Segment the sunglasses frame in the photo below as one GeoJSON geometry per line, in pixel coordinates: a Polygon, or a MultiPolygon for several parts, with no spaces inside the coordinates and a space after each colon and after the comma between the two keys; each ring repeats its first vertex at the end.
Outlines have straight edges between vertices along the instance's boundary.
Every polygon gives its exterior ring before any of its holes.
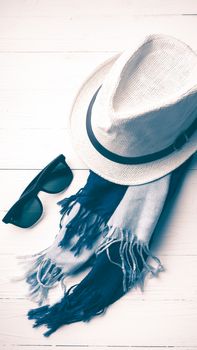
{"type": "MultiPolygon", "coordinates": [[[[21,205],[26,202],[29,198],[33,197],[37,197],[37,199],[40,205],[41,209],[41,213],[40,217],[36,220],[34,224],[37,222],[42,215],[43,211],[43,207],[42,203],[37,195],[41,191],[51,194],[59,193],[61,192],[69,186],[72,181],[73,177],[73,174],[70,168],[66,162],[65,157],[63,154],[61,154],[40,171],[37,175],[28,185],[22,193],[20,197],[8,211],[4,217],[3,217],[2,221],[7,224],[10,223],[15,225],[21,228],[27,228],[25,225],[25,227],[15,223],[13,219],[15,213],[21,205]],[[64,189],[55,192],[51,191],[47,191],[42,189],[42,186],[51,175],[51,173],[59,163],[62,163],[66,168],[67,174],[70,178],[69,182],[64,189]]],[[[27,227],[30,227],[34,225],[31,225],[27,227]]]]}

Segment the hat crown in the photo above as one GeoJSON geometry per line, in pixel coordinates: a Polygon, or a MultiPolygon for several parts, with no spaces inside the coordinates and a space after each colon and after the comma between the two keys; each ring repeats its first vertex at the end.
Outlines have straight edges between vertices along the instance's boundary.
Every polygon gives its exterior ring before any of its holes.
{"type": "Polygon", "coordinates": [[[195,118],[193,111],[197,108],[197,55],[184,43],[174,38],[163,35],[154,35],[147,38],[140,47],[131,48],[126,51],[120,56],[112,67],[101,87],[98,93],[92,109],[92,127],[97,140],[106,148],[110,151],[122,156],[130,157],[141,156],[159,151],[171,145],[181,132],[188,128],[195,118]]]}

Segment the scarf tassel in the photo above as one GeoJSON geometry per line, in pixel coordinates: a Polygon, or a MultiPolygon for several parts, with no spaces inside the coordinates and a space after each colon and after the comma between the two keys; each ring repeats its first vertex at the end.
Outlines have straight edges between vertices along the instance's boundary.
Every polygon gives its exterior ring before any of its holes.
{"type": "Polygon", "coordinates": [[[107,237],[97,250],[97,254],[101,254],[105,249],[110,262],[115,265],[119,266],[122,271],[123,275],[123,290],[125,293],[130,289],[139,285],[143,290],[145,278],[148,274],[156,277],[158,273],[164,271],[164,267],[162,265],[159,259],[154,255],[152,253],[149,247],[148,243],[139,240],[137,236],[129,231],[124,229],[111,227],[107,237]],[[110,254],[110,247],[115,243],[119,243],[119,258],[114,261],[113,258],[110,254]],[[148,261],[150,259],[154,260],[155,266],[151,265],[148,261]]]}
{"type": "Polygon", "coordinates": [[[60,212],[62,216],[60,223],[61,235],[57,236],[56,244],[37,254],[27,257],[23,257],[27,272],[25,273],[24,278],[29,286],[29,290],[28,297],[40,305],[44,303],[47,298],[50,289],[56,287],[58,283],[63,284],[64,277],[75,275],[79,270],[79,272],[85,268],[91,263],[91,259],[85,262],[69,271],[63,272],[62,267],[57,265],[51,257],[55,256],[56,249],[69,250],[75,256],[79,256],[84,248],[91,250],[100,237],[104,237],[107,231],[106,220],[107,222],[107,216],[103,214],[103,218],[80,205],[78,201],[83,189],[80,189],[76,194],[64,199],[58,203],[62,207],[60,212]],[[78,211],[75,207],[75,213],[74,215],[63,228],[62,220],[66,214],[69,215],[75,206],[79,206],[78,211]]]}
{"type": "Polygon", "coordinates": [[[69,220],[65,227],[65,231],[63,236],[58,245],[63,249],[69,249],[76,256],[80,255],[83,248],[92,249],[99,237],[104,236],[107,231],[106,223],[108,219],[107,215],[103,213],[102,217],[96,213],[86,208],[78,202],[79,197],[81,190],[76,194],[57,203],[62,206],[61,212],[62,216],[60,223],[60,229],[62,226],[62,222],[65,215],[71,214],[72,209],[76,210],[75,206],[79,206],[78,210],[75,214],[73,218],[69,220]]]}
{"type": "Polygon", "coordinates": [[[28,295],[29,299],[41,305],[47,299],[48,295],[50,289],[56,287],[57,284],[61,282],[62,284],[65,277],[65,275],[60,267],[53,263],[51,259],[46,257],[46,253],[41,253],[36,255],[36,259],[34,256],[30,257],[23,257],[23,262],[26,266],[25,267],[27,271],[24,275],[23,278],[29,286],[29,291],[28,295]]]}
{"type": "Polygon", "coordinates": [[[34,319],[34,323],[33,328],[39,327],[43,325],[47,326],[48,331],[44,333],[44,336],[48,337],[57,330],[61,326],[82,321],[87,322],[95,315],[99,315],[105,311],[102,305],[102,301],[98,293],[92,290],[90,293],[89,288],[85,288],[81,293],[78,293],[77,298],[74,292],[74,301],[72,301],[72,296],[73,290],[79,285],[74,285],[67,291],[61,301],[57,303],[52,306],[47,305],[36,309],[30,310],[28,313],[28,319],[34,319]]]}
{"type": "MultiPolygon", "coordinates": [[[[149,272],[152,276],[156,276],[158,272],[163,270],[160,260],[152,254],[147,244],[138,240],[137,236],[128,232],[118,229],[118,234],[122,234],[125,238],[120,240],[117,235],[116,239],[113,237],[106,239],[104,243],[98,248],[95,263],[89,274],[77,285],[72,286],[65,294],[61,301],[49,307],[49,305],[29,311],[28,316],[29,319],[34,319],[35,322],[33,327],[38,327],[43,325],[47,326],[48,330],[44,335],[49,336],[61,326],[81,321],[87,322],[94,316],[102,314],[108,306],[116,301],[133,287],[139,286],[142,288],[145,277],[149,272]],[[148,263],[149,258],[153,259],[156,264],[155,267],[148,263]]],[[[116,233],[116,228],[112,233],[116,233]]]]}

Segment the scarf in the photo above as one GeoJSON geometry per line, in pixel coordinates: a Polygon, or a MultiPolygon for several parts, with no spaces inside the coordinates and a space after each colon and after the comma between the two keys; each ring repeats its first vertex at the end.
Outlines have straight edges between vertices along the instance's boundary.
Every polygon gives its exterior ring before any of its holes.
{"type": "MultiPolygon", "coordinates": [[[[143,286],[144,280],[147,275],[156,276],[163,268],[161,261],[150,251],[150,242],[162,213],[172,198],[179,181],[185,172],[186,167],[186,163],[172,173],[167,175],[160,179],[143,185],[122,187],[122,191],[118,198],[115,206],[110,201],[104,204],[109,208],[113,205],[113,212],[106,223],[102,221],[103,227],[101,231],[95,224],[96,234],[91,237],[97,237],[100,233],[100,238],[94,246],[95,257],[92,268],[82,280],[79,284],[73,286],[67,291],[65,291],[63,298],[58,302],[53,305],[47,305],[28,311],[28,318],[35,320],[34,327],[38,327],[45,324],[49,330],[43,335],[48,336],[54,332],[63,325],[81,321],[89,321],[91,318],[104,312],[108,306],[116,301],[132,288],[138,285],[143,286]],[[104,229],[104,235],[100,232],[104,229]]],[[[77,228],[82,223],[74,221],[74,227],[85,247],[89,247],[89,237],[86,241],[86,233],[89,234],[87,230],[83,239],[77,228]]],[[[71,248],[75,247],[74,251],[79,253],[76,242],[69,246],[66,235],[60,241],[61,248],[66,247],[71,248]]],[[[104,181],[106,186],[105,190],[109,187],[115,195],[116,189],[120,193],[120,186],[109,182],[104,181]]],[[[68,213],[68,208],[67,204],[72,205],[72,198],[62,202],[64,216],[64,208],[68,213]]],[[[70,221],[65,227],[67,232],[72,226],[70,221]]],[[[70,242],[72,235],[69,230],[68,238],[68,242],[70,242]]],[[[93,228],[89,225],[90,230],[93,228]]]]}
{"type": "Polygon", "coordinates": [[[36,254],[28,256],[24,256],[20,258],[23,265],[26,271],[22,278],[26,281],[29,286],[29,291],[28,296],[31,300],[37,302],[40,306],[47,299],[49,290],[59,284],[63,284],[65,279],[74,275],[82,271],[87,267],[92,264],[95,256],[95,250],[100,238],[105,235],[106,224],[122,198],[128,186],[116,185],[105,180],[91,171],[84,186],[75,194],[57,203],[61,206],[61,212],[60,229],[52,246],[36,254]]]}

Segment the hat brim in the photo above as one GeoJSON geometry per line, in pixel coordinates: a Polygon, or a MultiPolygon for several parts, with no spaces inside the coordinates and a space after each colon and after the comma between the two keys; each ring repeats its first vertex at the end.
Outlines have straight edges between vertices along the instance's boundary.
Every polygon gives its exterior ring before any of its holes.
{"type": "Polygon", "coordinates": [[[162,177],[174,170],[187,160],[197,149],[197,132],[195,132],[188,142],[180,149],[165,157],[155,161],[142,164],[138,164],[130,165],[117,163],[106,158],[97,151],[92,144],[89,139],[86,128],[86,116],[88,107],[91,100],[96,91],[102,84],[105,77],[116,60],[120,56],[118,54],[101,64],[85,81],[78,92],[74,100],[71,110],[69,121],[69,125],[71,133],[71,140],[76,151],[79,156],[87,166],[91,170],[100,176],[114,183],[126,185],[138,185],[150,182],[162,177]]]}

